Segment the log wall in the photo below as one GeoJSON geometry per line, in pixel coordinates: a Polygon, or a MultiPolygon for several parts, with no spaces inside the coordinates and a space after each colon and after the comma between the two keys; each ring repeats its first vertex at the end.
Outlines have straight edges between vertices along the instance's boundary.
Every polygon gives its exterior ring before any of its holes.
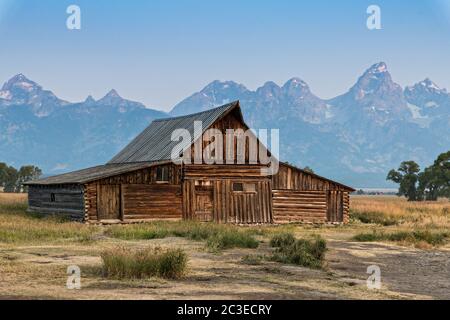
{"type": "Polygon", "coordinates": [[[145,220],[152,219],[156,220],[167,219],[179,220],[182,218],[181,187],[178,185],[154,185],[135,184],[131,185],[123,185],[122,189],[124,201],[123,208],[123,215],[124,221],[145,220]]]}
{"type": "Polygon", "coordinates": [[[327,219],[327,193],[323,191],[302,191],[280,190],[273,190],[273,201],[274,219],[275,223],[283,224],[284,223],[325,223],[327,219]]]}
{"type": "Polygon", "coordinates": [[[106,220],[123,220],[124,222],[131,221],[163,219],[181,219],[181,186],[180,167],[173,164],[162,165],[169,169],[169,181],[165,182],[161,182],[157,181],[157,166],[131,172],[96,181],[85,185],[84,201],[85,201],[85,221],[95,222],[100,220],[98,214],[102,212],[100,205],[108,201],[117,202],[120,208],[118,216],[112,215],[106,220]],[[108,188],[104,188],[104,186],[117,186],[119,192],[111,199],[111,192],[107,192],[108,188]]]}
{"type": "Polygon", "coordinates": [[[350,189],[339,184],[295,168],[285,164],[280,163],[279,173],[272,177],[273,193],[274,217],[275,221],[280,223],[291,222],[322,223],[346,223],[348,220],[350,201],[349,197],[350,189]]]}
{"type": "Polygon", "coordinates": [[[53,186],[35,185],[30,185],[28,189],[28,193],[29,211],[44,214],[53,214],[66,216],[74,220],[83,220],[84,216],[84,209],[83,188],[79,185],[57,185],[53,186]]]}

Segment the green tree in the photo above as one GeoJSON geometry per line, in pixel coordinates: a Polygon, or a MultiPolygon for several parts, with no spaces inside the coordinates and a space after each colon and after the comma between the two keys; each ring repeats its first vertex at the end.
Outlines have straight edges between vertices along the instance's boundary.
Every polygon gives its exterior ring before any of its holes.
{"type": "Polygon", "coordinates": [[[4,163],[0,163],[0,187],[4,187],[7,179],[7,170],[8,166],[4,163]]]}
{"type": "Polygon", "coordinates": [[[436,160],[433,165],[425,169],[419,176],[419,190],[423,195],[424,199],[428,201],[436,201],[440,197],[445,197],[450,198],[450,151],[440,155],[436,160]]]}
{"type": "Polygon", "coordinates": [[[400,185],[398,193],[399,196],[406,196],[409,201],[413,201],[422,200],[422,196],[418,190],[418,186],[420,167],[416,162],[412,161],[406,161],[402,162],[398,170],[391,170],[387,176],[387,180],[390,180],[400,185]]]}
{"type": "Polygon", "coordinates": [[[6,166],[4,170],[4,183],[3,181],[4,192],[12,193],[13,192],[17,192],[17,186],[18,172],[14,167],[10,166],[6,166]]]}
{"type": "Polygon", "coordinates": [[[23,186],[24,183],[32,180],[37,179],[42,175],[42,170],[35,166],[29,165],[21,167],[19,171],[13,167],[8,165],[4,163],[0,163],[0,187],[3,187],[5,192],[11,193],[16,192],[26,191],[23,186]]]}
{"type": "Polygon", "coordinates": [[[439,186],[440,184],[437,178],[437,173],[435,168],[433,166],[426,168],[423,172],[419,174],[419,184],[418,191],[421,196],[424,200],[431,201],[437,201],[439,194],[439,186]]]}
{"type": "Polygon", "coordinates": [[[22,166],[18,172],[17,179],[17,188],[18,188],[17,192],[20,192],[21,190],[26,191],[26,188],[24,188],[23,184],[29,181],[35,180],[39,178],[42,174],[42,170],[39,168],[35,166],[31,165],[26,165],[28,166],[22,166]]]}

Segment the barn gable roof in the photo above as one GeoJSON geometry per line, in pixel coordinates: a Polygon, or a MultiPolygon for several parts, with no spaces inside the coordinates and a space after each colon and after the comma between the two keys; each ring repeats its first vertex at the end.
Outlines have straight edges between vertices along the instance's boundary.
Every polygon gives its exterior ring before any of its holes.
{"type": "MultiPolygon", "coordinates": [[[[194,137],[194,121],[201,121],[203,126],[203,132],[218,120],[225,116],[234,109],[238,107],[240,102],[236,101],[217,108],[202,112],[179,117],[155,120],[140,134],[133,140],[108,163],[125,163],[148,162],[171,160],[171,153],[173,149],[179,142],[171,140],[172,132],[177,129],[187,129],[192,137],[194,137]]],[[[242,115],[239,108],[240,117],[243,121],[242,115]]]]}

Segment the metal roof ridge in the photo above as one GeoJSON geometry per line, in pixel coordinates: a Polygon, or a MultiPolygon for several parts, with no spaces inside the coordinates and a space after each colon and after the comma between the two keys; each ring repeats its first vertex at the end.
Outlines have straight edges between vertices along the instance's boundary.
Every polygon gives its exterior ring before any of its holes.
{"type": "Polygon", "coordinates": [[[161,118],[153,120],[153,122],[163,122],[167,121],[176,120],[184,118],[187,118],[215,111],[219,109],[227,109],[235,106],[239,103],[239,99],[234,101],[220,106],[214,108],[199,112],[190,114],[177,116],[173,117],[161,118]]]}

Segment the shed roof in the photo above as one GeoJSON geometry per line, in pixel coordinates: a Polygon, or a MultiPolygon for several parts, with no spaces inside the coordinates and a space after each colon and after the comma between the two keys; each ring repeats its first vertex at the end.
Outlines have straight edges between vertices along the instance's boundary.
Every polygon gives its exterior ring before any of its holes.
{"type": "Polygon", "coordinates": [[[46,178],[26,183],[28,185],[47,185],[70,184],[82,184],[101,179],[136,170],[142,169],[156,165],[157,163],[148,163],[136,163],[114,164],[108,164],[89,168],[64,174],[59,175],[46,178]]]}

